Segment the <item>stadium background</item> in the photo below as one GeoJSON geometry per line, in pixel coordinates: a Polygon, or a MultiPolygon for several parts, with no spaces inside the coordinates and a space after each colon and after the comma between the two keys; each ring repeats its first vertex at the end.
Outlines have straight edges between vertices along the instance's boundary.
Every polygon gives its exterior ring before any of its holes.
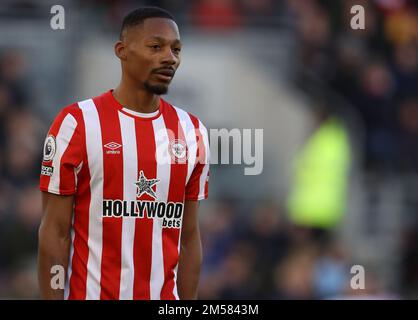
{"type": "Polygon", "coordinates": [[[170,89],[168,100],[199,116],[209,128],[264,128],[264,166],[261,175],[244,176],[244,164],[212,165],[210,199],[201,204],[201,229],[204,248],[204,258],[199,293],[201,299],[322,299],[343,297],[418,298],[418,10],[416,1],[401,0],[347,1],[291,0],[263,0],[79,1],[63,0],[59,3],[65,7],[65,30],[52,30],[50,8],[57,2],[46,0],[1,0],[0,8],[0,298],[18,299],[39,298],[36,274],[37,231],[42,213],[38,181],[43,141],[50,123],[61,107],[98,94],[116,85],[120,75],[118,61],[112,52],[123,14],[142,4],[163,6],[177,16],[184,45],[183,62],[170,89]],[[366,30],[350,29],[350,7],[356,4],[364,5],[366,15],[366,30]],[[354,265],[363,265],[366,273],[365,290],[350,290],[350,268],[354,265]]]}

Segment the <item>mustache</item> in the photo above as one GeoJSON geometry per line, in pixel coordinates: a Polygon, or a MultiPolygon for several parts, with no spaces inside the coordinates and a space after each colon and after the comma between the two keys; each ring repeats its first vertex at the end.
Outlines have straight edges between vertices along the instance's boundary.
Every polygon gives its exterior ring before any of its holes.
{"type": "Polygon", "coordinates": [[[169,66],[163,66],[165,67],[156,68],[152,69],[151,72],[152,73],[168,72],[173,74],[173,76],[176,70],[173,67],[169,66]]]}

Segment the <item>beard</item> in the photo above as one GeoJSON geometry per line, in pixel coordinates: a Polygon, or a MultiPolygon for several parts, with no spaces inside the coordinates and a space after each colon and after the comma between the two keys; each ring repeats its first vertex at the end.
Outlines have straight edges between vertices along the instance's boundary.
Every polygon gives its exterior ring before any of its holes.
{"type": "Polygon", "coordinates": [[[144,84],[145,89],[149,92],[153,94],[160,95],[166,94],[168,91],[168,85],[151,85],[147,80],[144,84]]]}

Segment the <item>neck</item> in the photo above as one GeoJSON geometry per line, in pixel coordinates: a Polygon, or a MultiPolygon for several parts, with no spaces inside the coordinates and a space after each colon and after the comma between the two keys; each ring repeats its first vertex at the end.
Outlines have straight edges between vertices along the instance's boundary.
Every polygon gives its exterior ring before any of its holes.
{"type": "Polygon", "coordinates": [[[123,78],[118,87],[113,90],[113,95],[117,101],[125,107],[129,109],[137,112],[146,113],[151,113],[156,111],[159,107],[160,96],[149,92],[142,88],[140,89],[123,78]]]}

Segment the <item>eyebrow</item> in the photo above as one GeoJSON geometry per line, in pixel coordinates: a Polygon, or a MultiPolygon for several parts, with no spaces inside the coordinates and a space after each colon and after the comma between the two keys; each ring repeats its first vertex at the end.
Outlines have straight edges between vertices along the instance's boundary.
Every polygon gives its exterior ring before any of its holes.
{"type": "MultiPolygon", "coordinates": [[[[158,36],[152,36],[147,39],[149,40],[157,40],[161,42],[171,42],[165,38],[158,36]]],[[[175,44],[180,44],[180,45],[182,44],[180,40],[178,39],[176,39],[172,41],[175,44]]]]}

